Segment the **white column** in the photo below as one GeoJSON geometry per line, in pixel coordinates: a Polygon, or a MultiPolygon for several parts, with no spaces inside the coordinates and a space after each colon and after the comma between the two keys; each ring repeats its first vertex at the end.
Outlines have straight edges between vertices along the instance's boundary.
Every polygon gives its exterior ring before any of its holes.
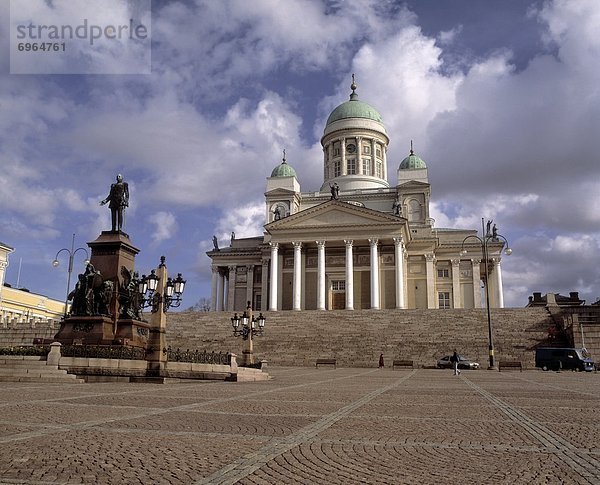
{"type": "Polygon", "coordinates": [[[271,247],[271,260],[270,283],[270,298],[269,311],[277,311],[278,291],[278,243],[269,243],[271,247]]]}
{"type": "Polygon", "coordinates": [[[433,309],[437,308],[436,299],[435,276],[435,257],[433,253],[428,253],[430,254],[425,254],[426,262],[427,288],[427,301],[428,309],[433,309]]]}
{"type": "Polygon", "coordinates": [[[344,240],[346,248],[346,282],[345,280],[346,308],[348,310],[354,310],[353,289],[353,240],[344,240]]]}
{"type": "Polygon", "coordinates": [[[211,288],[211,292],[210,311],[217,311],[217,298],[218,284],[219,274],[218,267],[212,266],[211,271],[212,269],[211,288]]]}
{"type": "Polygon", "coordinates": [[[370,170],[368,174],[365,174],[370,176],[374,175],[375,168],[376,152],[376,143],[375,139],[371,139],[371,149],[370,166],[370,170]]]}
{"type": "Polygon", "coordinates": [[[230,311],[234,311],[235,303],[235,297],[236,275],[236,266],[231,264],[228,268],[229,270],[228,287],[227,310],[230,311]]]}
{"type": "Polygon", "coordinates": [[[382,148],[382,155],[383,161],[382,174],[384,179],[387,180],[387,146],[383,145],[382,148]]]}
{"type": "Polygon", "coordinates": [[[377,248],[378,240],[377,238],[372,238],[368,240],[370,244],[370,266],[371,270],[370,274],[371,278],[370,285],[371,283],[371,309],[379,309],[380,307],[379,275],[379,269],[378,252],[377,248]]]}
{"type": "Polygon", "coordinates": [[[316,241],[318,248],[318,271],[317,306],[318,310],[326,310],[325,301],[325,241],[316,241]]]}
{"type": "Polygon", "coordinates": [[[346,139],[345,138],[341,138],[341,175],[346,175],[347,173],[346,149],[345,147],[346,143],[346,139]]]}
{"type": "Polygon", "coordinates": [[[262,259],[261,285],[261,306],[260,311],[266,311],[268,308],[268,283],[269,259],[262,259]]]}
{"type": "Polygon", "coordinates": [[[474,308],[483,308],[481,296],[481,280],[480,271],[481,259],[471,259],[472,265],[473,290],[474,304],[474,308]]]}
{"type": "Polygon", "coordinates": [[[452,276],[453,308],[462,308],[461,301],[460,273],[460,259],[451,259],[452,269],[452,276]]]}
{"type": "Polygon", "coordinates": [[[301,254],[302,242],[292,242],[294,249],[294,257],[293,280],[293,310],[301,310],[301,290],[302,286],[301,275],[302,274],[301,267],[301,254]]]}
{"type": "Polygon", "coordinates": [[[395,254],[396,298],[396,308],[401,309],[405,308],[404,273],[404,251],[403,236],[393,238],[395,246],[395,254]]]}
{"type": "Polygon", "coordinates": [[[218,284],[217,295],[217,304],[216,311],[224,311],[224,305],[225,283],[225,275],[223,270],[219,270],[218,284]]]}
{"type": "Polygon", "coordinates": [[[494,267],[493,274],[494,277],[495,301],[498,308],[504,308],[503,288],[501,266],[501,258],[497,257],[492,259],[494,267]]]}
{"type": "Polygon", "coordinates": [[[246,300],[249,301],[251,306],[254,307],[254,300],[253,296],[254,292],[254,265],[246,265],[247,272],[246,283],[247,285],[246,300]]]}

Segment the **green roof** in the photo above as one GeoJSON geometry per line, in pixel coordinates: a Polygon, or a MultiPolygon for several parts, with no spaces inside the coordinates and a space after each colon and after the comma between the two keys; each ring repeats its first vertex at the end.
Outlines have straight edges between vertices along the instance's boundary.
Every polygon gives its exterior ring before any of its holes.
{"type": "Polygon", "coordinates": [[[274,168],[271,174],[271,177],[289,177],[291,176],[296,177],[296,171],[289,165],[287,163],[284,158],[281,164],[280,164],[274,168]]]}
{"type": "Polygon", "coordinates": [[[327,120],[326,126],[336,121],[349,118],[364,118],[383,123],[382,117],[377,110],[370,105],[357,99],[357,95],[353,93],[350,100],[341,104],[332,111],[327,120]],[[355,98],[351,99],[353,95],[355,98]]]}
{"type": "Polygon", "coordinates": [[[426,169],[426,164],[421,158],[414,154],[413,150],[411,149],[409,156],[404,159],[400,164],[399,169],[426,169]]]}
{"type": "Polygon", "coordinates": [[[383,124],[382,117],[378,111],[370,105],[364,102],[358,100],[358,96],[356,92],[357,86],[354,81],[354,73],[352,77],[350,100],[343,103],[338,106],[332,111],[327,120],[326,126],[336,121],[351,118],[363,118],[373,120],[383,124]]]}

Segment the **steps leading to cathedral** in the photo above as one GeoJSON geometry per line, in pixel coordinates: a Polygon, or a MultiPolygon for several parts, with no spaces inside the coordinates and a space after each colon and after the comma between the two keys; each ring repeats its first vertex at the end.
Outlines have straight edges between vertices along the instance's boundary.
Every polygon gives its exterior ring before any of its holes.
{"type": "MultiPolygon", "coordinates": [[[[255,339],[254,351],[257,358],[267,360],[270,365],[291,365],[314,366],[318,357],[335,357],[339,366],[376,366],[381,352],[388,366],[394,359],[413,360],[418,366],[432,366],[441,356],[449,354],[455,348],[462,354],[479,361],[484,368],[488,360],[488,334],[486,309],[458,309],[454,310],[385,310],[265,312],[267,321],[264,335],[255,339]]],[[[496,360],[521,360],[528,367],[533,367],[535,346],[547,344],[547,329],[553,323],[549,313],[544,307],[491,309],[496,360]]],[[[232,337],[231,312],[181,312],[167,314],[167,344],[174,348],[234,352],[241,358],[244,343],[241,338],[232,337]]],[[[34,338],[52,338],[57,330],[50,328],[24,328],[0,329],[0,347],[16,345],[31,345],[34,338]]],[[[590,345],[586,332],[586,345],[590,345]]]]}
{"type": "MultiPolygon", "coordinates": [[[[381,352],[388,366],[395,359],[413,360],[418,366],[433,366],[439,358],[452,352],[455,348],[462,354],[479,361],[484,368],[488,360],[488,335],[487,314],[485,309],[459,309],[455,310],[385,310],[264,312],[267,321],[264,336],[255,338],[254,351],[257,359],[267,359],[270,365],[290,365],[313,366],[318,357],[335,357],[339,366],[376,366],[381,352]]],[[[534,367],[534,348],[546,342],[548,328],[553,322],[546,308],[514,308],[510,309],[491,309],[496,360],[522,360],[526,367],[534,367]]],[[[241,355],[244,345],[242,338],[233,338],[229,312],[183,312],[168,314],[168,344],[173,348],[230,351],[241,355]]]]}

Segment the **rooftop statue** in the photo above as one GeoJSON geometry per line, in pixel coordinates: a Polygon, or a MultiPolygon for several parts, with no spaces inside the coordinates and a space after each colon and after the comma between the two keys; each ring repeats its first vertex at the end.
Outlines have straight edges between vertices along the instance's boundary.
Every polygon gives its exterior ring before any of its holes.
{"type": "Polygon", "coordinates": [[[100,202],[100,205],[105,205],[107,202],[111,211],[111,219],[112,223],[111,228],[111,232],[119,232],[122,230],[124,219],[124,210],[129,204],[129,194],[128,183],[123,181],[123,176],[119,173],[116,178],[116,183],[111,184],[110,192],[107,197],[100,202]]]}

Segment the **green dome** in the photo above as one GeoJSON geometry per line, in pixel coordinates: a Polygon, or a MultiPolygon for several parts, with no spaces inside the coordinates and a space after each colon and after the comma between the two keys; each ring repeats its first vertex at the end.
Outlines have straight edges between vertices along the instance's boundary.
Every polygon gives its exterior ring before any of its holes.
{"type": "Polygon", "coordinates": [[[370,105],[364,102],[358,100],[358,96],[355,91],[357,87],[354,81],[354,73],[352,77],[350,100],[339,105],[332,111],[327,120],[326,125],[327,126],[336,121],[351,118],[364,118],[383,123],[382,117],[377,110],[370,105]]]}
{"type": "Polygon", "coordinates": [[[292,177],[290,176],[296,177],[296,171],[289,165],[287,163],[284,158],[281,164],[280,164],[274,168],[271,174],[271,177],[292,177]]]}
{"type": "Polygon", "coordinates": [[[414,154],[413,150],[411,149],[409,156],[404,159],[400,164],[399,169],[426,169],[426,164],[421,158],[414,154]]]}
{"type": "Polygon", "coordinates": [[[357,95],[353,93],[350,100],[341,104],[332,111],[327,120],[326,125],[328,125],[338,120],[350,118],[364,118],[373,120],[378,122],[383,123],[382,117],[377,110],[370,105],[357,99],[357,95]]]}

